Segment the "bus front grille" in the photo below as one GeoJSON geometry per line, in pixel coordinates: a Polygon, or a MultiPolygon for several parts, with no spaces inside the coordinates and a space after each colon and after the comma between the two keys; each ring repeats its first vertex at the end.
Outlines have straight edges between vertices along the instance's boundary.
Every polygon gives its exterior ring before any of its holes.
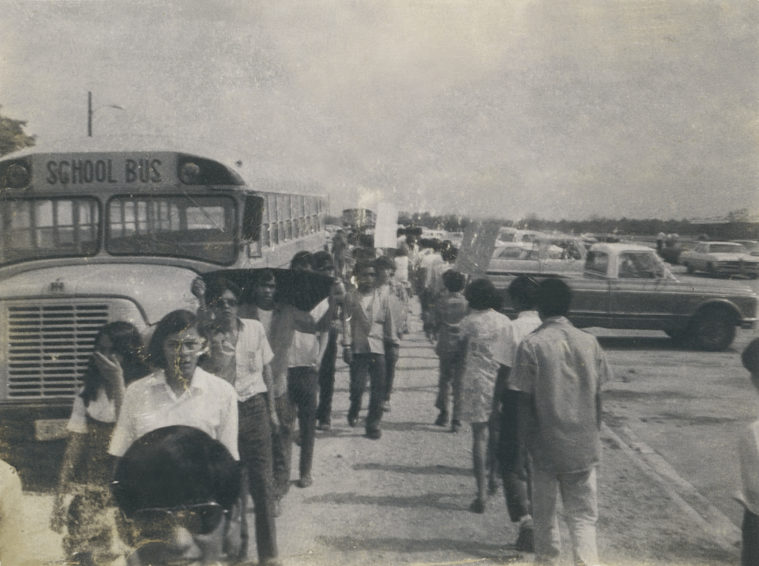
{"type": "Polygon", "coordinates": [[[36,305],[8,305],[6,313],[8,325],[8,399],[35,399],[73,396],[88,362],[97,332],[109,319],[109,308],[107,304],[88,302],[50,302],[42,300],[36,305]]]}

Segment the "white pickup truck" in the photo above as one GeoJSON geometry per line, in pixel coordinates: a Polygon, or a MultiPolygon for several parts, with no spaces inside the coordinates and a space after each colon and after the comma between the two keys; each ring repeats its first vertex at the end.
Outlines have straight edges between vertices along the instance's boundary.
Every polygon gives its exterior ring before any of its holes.
{"type": "MultiPolygon", "coordinates": [[[[621,243],[599,243],[592,246],[586,255],[583,273],[561,275],[573,291],[573,298],[569,317],[576,326],[628,329],[660,330],[677,339],[689,339],[698,347],[705,350],[724,350],[733,342],[737,327],[753,328],[757,318],[757,295],[750,288],[733,281],[716,281],[680,282],[650,247],[621,243]]],[[[490,272],[489,276],[498,288],[506,289],[514,275],[500,275],[490,272]]],[[[514,314],[505,292],[503,311],[507,314],[514,314]]]]}

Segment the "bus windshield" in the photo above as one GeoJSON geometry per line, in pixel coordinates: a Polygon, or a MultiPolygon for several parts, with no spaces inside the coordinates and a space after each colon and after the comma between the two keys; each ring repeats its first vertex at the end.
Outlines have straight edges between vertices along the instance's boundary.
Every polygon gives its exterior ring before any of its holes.
{"type": "Polygon", "coordinates": [[[93,256],[99,251],[100,215],[98,202],[95,198],[73,198],[4,199],[0,208],[0,264],[34,259],[73,256],[93,256]]]}
{"type": "Polygon", "coordinates": [[[237,212],[235,199],[223,196],[142,196],[122,195],[108,200],[107,209],[106,251],[114,255],[157,255],[190,258],[222,264],[235,262],[237,250],[235,239],[235,231],[237,212]]]}

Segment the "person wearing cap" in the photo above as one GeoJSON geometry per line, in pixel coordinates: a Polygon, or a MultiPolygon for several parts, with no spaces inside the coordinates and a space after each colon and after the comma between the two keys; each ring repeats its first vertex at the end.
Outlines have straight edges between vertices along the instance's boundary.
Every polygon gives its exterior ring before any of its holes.
{"type": "MultiPolygon", "coordinates": [[[[186,426],[169,426],[153,430],[135,440],[118,461],[111,488],[114,499],[121,512],[118,523],[120,537],[135,550],[126,562],[131,566],[143,566],[169,564],[232,564],[237,559],[226,555],[224,547],[224,530],[230,526],[228,519],[233,508],[239,499],[240,481],[239,465],[226,446],[198,428],[186,426]]],[[[260,562],[270,566],[278,563],[273,559],[260,562]]]]}

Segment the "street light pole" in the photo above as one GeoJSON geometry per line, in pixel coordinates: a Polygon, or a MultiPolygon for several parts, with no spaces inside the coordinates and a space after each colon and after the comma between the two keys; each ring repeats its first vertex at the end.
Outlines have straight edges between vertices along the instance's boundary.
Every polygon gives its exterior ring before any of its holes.
{"type": "Polygon", "coordinates": [[[91,91],[88,91],[87,114],[87,133],[88,137],[92,137],[92,124],[93,116],[98,109],[105,108],[112,108],[120,110],[125,110],[122,106],[111,104],[100,106],[97,108],[93,109],[92,104],[92,95],[91,91]]]}

